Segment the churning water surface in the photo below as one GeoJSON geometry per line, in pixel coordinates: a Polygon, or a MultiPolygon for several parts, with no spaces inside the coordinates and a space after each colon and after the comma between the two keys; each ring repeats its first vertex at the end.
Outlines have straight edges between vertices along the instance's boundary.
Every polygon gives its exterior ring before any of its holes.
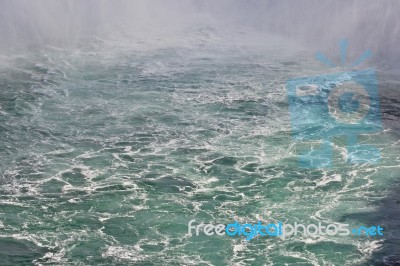
{"type": "MultiPolygon", "coordinates": [[[[381,149],[382,160],[376,165],[344,163],[343,140],[335,139],[334,167],[327,169],[303,169],[298,166],[297,150],[302,147],[292,139],[285,83],[288,78],[330,72],[317,62],[301,53],[285,53],[283,46],[248,46],[245,41],[221,46],[212,28],[200,27],[189,31],[196,32],[195,39],[188,38],[178,46],[147,47],[145,43],[112,43],[100,38],[77,49],[63,49],[50,46],[3,57],[0,66],[0,168],[2,176],[0,190],[0,260],[3,265],[29,264],[74,265],[118,264],[131,265],[269,265],[361,265],[378,261],[396,261],[397,252],[399,227],[392,213],[398,213],[398,201],[393,200],[399,170],[398,131],[394,130],[398,116],[399,101],[386,93],[382,99],[384,131],[367,137],[368,141],[381,149]],[[192,219],[206,222],[227,223],[233,220],[252,223],[259,220],[310,223],[347,223],[353,226],[379,224],[386,227],[385,237],[290,237],[284,241],[273,237],[260,237],[247,241],[242,237],[212,236],[187,236],[187,222],[192,219]]],[[[396,87],[396,81],[382,74],[379,81],[380,89],[390,92],[396,87]]]]}

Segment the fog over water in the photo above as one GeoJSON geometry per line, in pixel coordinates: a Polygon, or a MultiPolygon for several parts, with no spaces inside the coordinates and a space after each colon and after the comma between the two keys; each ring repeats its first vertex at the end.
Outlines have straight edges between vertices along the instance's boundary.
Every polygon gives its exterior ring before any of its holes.
{"type": "Polygon", "coordinates": [[[331,50],[337,48],[337,40],[347,38],[352,43],[349,47],[349,55],[355,57],[364,50],[371,49],[376,55],[375,60],[393,64],[397,62],[400,54],[397,42],[400,38],[400,2],[395,0],[373,1],[349,1],[343,2],[331,0],[327,1],[310,0],[290,1],[245,1],[177,0],[169,1],[153,0],[123,1],[92,1],[66,0],[62,1],[40,0],[36,1],[22,0],[2,0],[0,14],[0,48],[5,49],[12,47],[29,47],[34,44],[42,45],[46,44],[66,46],[89,40],[91,35],[106,38],[113,36],[127,39],[139,36],[152,37],[151,33],[157,31],[166,35],[175,33],[193,23],[201,23],[218,26],[219,31],[229,31],[239,26],[244,26],[258,30],[260,35],[273,33],[287,38],[287,42],[300,43],[311,50],[318,49],[331,50]]]}

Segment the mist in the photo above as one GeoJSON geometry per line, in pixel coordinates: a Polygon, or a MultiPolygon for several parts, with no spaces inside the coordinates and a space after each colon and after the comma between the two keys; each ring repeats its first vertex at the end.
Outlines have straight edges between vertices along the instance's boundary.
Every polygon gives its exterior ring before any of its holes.
{"type": "Polygon", "coordinates": [[[228,32],[242,26],[257,31],[260,36],[267,36],[273,34],[284,37],[286,42],[301,44],[306,50],[321,50],[326,52],[337,49],[337,41],[345,38],[349,40],[349,56],[354,58],[367,49],[371,49],[377,62],[396,64],[400,54],[397,48],[397,42],[400,38],[400,1],[365,1],[357,0],[342,2],[332,0],[323,2],[314,0],[288,1],[246,1],[242,0],[232,1],[202,1],[196,0],[184,1],[180,0],[168,1],[153,0],[149,1],[138,0],[134,1],[93,1],[63,0],[59,1],[43,0],[34,1],[24,0],[2,0],[0,4],[0,49],[5,53],[11,49],[20,48],[25,49],[37,46],[49,45],[63,47],[73,47],[89,41],[95,36],[110,39],[134,40],[140,38],[154,39],[164,35],[173,38],[176,33],[183,30],[190,30],[191,25],[203,24],[216,27],[220,32],[228,32]]]}

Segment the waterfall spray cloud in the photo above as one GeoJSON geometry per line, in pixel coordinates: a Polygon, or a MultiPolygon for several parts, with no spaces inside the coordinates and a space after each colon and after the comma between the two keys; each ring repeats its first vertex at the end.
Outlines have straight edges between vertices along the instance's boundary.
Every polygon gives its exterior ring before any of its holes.
{"type": "Polygon", "coordinates": [[[258,30],[261,35],[272,33],[283,36],[290,42],[302,43],[306,47],[324,47],[328,50],[335,49],[338,39],[349,38],[352,44],[348,55],[356,57],[355,53],[361,50],[371,49],[383,61],[397,61],[399,54],[396,48],[397,42],[400,37],[400,2],[392,0],[378,1],[364,1],[356,0],[343,2],[333,1],[268,1],[244,0],[228,1],[200,1],[196,0],[184,1],[180,0],[168,1],[153,0],[149,1],[138,0],[134,1],[93,1],[61,0],[57,1],[41,0],[36,1],[20,0],[5,0],[0,3],[0,48],[4,50],[11,47],[28,47],[49,44],[61,46],[70,46],[89,40],[93,36],[128,38],[136,38],[148,35],[152,37],[162,34],[172,34],[192,23],[217,23],[224,25],[220,30],[227,31],[240,25],[258,30]]]}

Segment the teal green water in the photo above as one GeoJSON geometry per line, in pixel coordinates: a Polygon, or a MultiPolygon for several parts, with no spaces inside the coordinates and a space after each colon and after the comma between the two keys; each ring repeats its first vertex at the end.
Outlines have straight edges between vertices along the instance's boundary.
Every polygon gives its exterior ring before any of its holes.
{"type": "Polygon", "coordinates": [[[395,235],[399,228],[390,226],[391,217],[380,217],[380,202],[389,196],[399,172],[398,148],[392,131],[388,130],[363,139],[380,147],[383,159],[376,165],[348,165],[343,160],[344,141],[339,136],[335,141],[334,168],[310,170],[298,168],[296,153],[302,146],[292,140],[284,81],[291,77],[322,73],[327,70],[301,57],[288,58],[271,51],[258,52],[223,50],[160,49],[143,52],[120,52],[81,50],[74,51],[47,49],[3,59],[0,70],[0,152],[1,156],[0,217],[0,265],[319,265],[364,265],[371,262],[377,252],[383,257],[391,255],[397,247],[387,249],[386,237],[291,237],[285,241],[271,237],[261,237],[248,241],[241,237],[213,236],[187,236],[187,223],[192,219],[205,222],[226,223],[234,220],[254,223],[259,220],[310,223],[347,223],[352,226],[386,224],[388,235],[395,235]]]}

